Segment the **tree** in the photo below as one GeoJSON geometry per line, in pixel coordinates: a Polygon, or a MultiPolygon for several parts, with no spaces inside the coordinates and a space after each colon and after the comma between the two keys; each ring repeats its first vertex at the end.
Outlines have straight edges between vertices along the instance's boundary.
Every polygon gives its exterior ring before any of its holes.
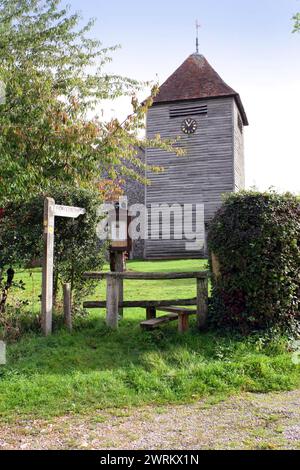
{"type": "Polygon", "coordinates": [[[293,32],[300,32],[300,13],[296,13],[298,14],[295,14],[293,18],[294,24],[294,28],[293,32]]]}
{"type": "MultiPolygon", "coordinates": [[[[92,187],[103,173],[113,180],[120,174],[136,176],[133,166],[139,167],[143,164],[136,156],[136,148],[139,143],[138,132],[144,125],[145,114],[152,101],[152,95],[141,105],[136,98],[136,94],[144,85],[132,79],[106,74],[104,68],[115,48],[103,48],[100,42],[89,38],[89,33],[93,25],[92,21],[80,29],[80,17],[77,13],[71,14],[67,8],[60,8],[60,0],[0,0],[0,78],[6,85],[6,102],[0,106],[0,208],[5,201],[21,199],[25,194],[49,190],[58,181],[78,187],[92,187]],[[96,117],[90,118],[102,99],[113,99],[122,95],[132,95],[133,113],[122,123],[116,120],[106,123],[96,117]],[[128,159],[131,163],[130,170],[125,166],[128,159]]],[[[172,141],[163,142],[158,135],[155,140],[143,142],[147,146],[157,146],[172,150],[172,141]]],[[[156,86],[151,93],[156,94],[156,86]]]]}

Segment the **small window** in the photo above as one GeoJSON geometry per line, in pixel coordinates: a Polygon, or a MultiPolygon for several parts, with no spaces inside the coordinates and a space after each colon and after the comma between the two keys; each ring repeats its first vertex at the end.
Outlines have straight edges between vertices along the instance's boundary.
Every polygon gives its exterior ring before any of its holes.
{"type": "Polygon", "coordinates": [[[238,116],[238,126],[241,133],[242,135],[243,133],[243,123],[241,118],[239,114],[238,116]]]}

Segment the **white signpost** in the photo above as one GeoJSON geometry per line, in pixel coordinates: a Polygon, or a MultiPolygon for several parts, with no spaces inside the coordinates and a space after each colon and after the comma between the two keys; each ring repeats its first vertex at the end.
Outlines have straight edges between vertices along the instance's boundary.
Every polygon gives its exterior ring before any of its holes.
{"type": "Polygon", "coordinates": [[[47,336],[52,333],[52,322],[53,300],[53,275],[54,253],[54,236],[55,216],[71,218],[77,218],[81,215],[85,214],[86,210],[81,208],[75,207],[56,205],[54,199],[46,197],[44,205],[44,253],[42,279],[42,326],[44,334],[47,336]]]}
{"type": "Polygon", "coordinates": [[[69,218],[77,218],[81,215],[85,214],[86,210],[81,208],[75,207],[65,206],[59,205],[55,205],[54,208],[54,215],[57,216],[69,218]]]}

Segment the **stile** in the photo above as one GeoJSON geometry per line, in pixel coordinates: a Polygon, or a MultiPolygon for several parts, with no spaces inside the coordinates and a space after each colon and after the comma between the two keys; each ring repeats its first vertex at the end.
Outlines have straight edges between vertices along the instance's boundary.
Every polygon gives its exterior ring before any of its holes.
{"type": "Polygon", "coordinates": [[[106,301],[88,301],[83,304],[84,308],[106,308],[106,322],[108,327],[113,328],[117,328],[118,324],[118,313],[120,308],[146,308],[146,322],[142,322],[141,326],[147,328],[154,328],[162,322],[169,321],[179,317],[179,331],[182,332],[188,330],[188,316],[197,313],[199,328],[203,328],[206,322],[208,306],[208,271],[172,273],[150,272],[145,273],[139,272],[126,272],[112,272],[106,273],[100,272],[85,273],[85,278],[96,279],[100,279],[105,278],[107,283],[107,294],[106,301]],[[188,278],[196,278],[197,284],[197,297],[192,299],[160,300],[151,300],[125,301],[120,296],[119,281],[126,279],[144,280],[165,279],[186,279],[188,278]],[[156,318],[156,310],[162,310],[169,311],[171,315],[163,317],[156,318]],[[196,311],[188,310],[182,306],[192,306],[197,305],[196,311]]]}

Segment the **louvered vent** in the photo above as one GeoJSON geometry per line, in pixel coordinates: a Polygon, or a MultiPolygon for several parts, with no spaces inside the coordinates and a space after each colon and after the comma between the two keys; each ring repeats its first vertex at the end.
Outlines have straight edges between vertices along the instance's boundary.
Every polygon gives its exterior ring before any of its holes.
{"type": "Polygon", "coordinates": [[[182,117],[186,117],[196,115],[206,115],[207,113],[207,105],[204,105],[200,106],[193,106],[179,107],[175,107],[170,109],[170,118],[182,117]]]}

